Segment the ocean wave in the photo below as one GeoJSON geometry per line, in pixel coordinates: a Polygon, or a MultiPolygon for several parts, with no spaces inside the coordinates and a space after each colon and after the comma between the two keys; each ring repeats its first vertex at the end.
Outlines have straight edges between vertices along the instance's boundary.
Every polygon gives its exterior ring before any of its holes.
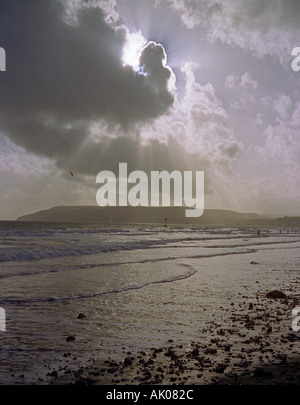
{"type": "Polygon", "coordinates": [[[164,279],[145,282],[137,284],[126,286],[118,289],[114,289],[105,291],[96,292],[89,294],[82,294],[74,296],[58,297],[52,296],[43,298],[31,299],[5,299],[0,301],[0,305],[11,304],[19,304],[42,303],[53,303],[57,302],[74,300],[92,298],[99,297],[105,295],[114,294],[131,291],[132,290],[138,290],[146,287],[152,285],[167,283],[170,283],[178,281],[183,280],[192,276],[197,273],[196,269],[189,265],[181,263],[181,266],[185,267],[189,269],[189,271],[183,274],[177,275],[176,276],[164,279]]]}
{"type": "Polygon", "coordinates": [[[99,241],[99,243],[74,244],[47,246],[19,247],[6,247],[0,249],[0,262],[15,261],[20,261],[25,260],[25,261],[59,257],[68,256],[75,256],[88,255],[100,253],[119,251],[141,249],[145,249],[157,245],[160,241],[152,240],[147,241],[117,242],[109,242],[99,241]]]}
{"type": "Polygon", "coordinates": [[[180,255],[176,256],[171,256],[159,258],[135,260],[110,262],[87,264],[83,264],[75,265],[64,267],[47,269],[28,271],[19,272],[15,273],[11,272],[1,275],[0,274],[0,279],[3,279],[15,277],[21,277],[34,276],[43,274],[56,273],[67,271],[78,270],[91,270],[96,269],[100,267],[115,267],[127,265],[131,265],[153,263],[171,261],[178,259],[182,260],[185,259],[195,259],[212,258],[222,256],[256,253],[258,251],[255,249],[244,249],[236,251],[237,250],[232,251],[232,250],[224,252],[207,254],[192,254],[184,256],[184,257],[180,255]]]}
{"type": "MultiPolygon", "coordinates": [[[[101,253],[120,251],[127,251],[141,249],[157,248],[176,243],[186,241],[186,237],[176,238],[160,238],[156,237],[152,238],[147,237],[142,240],[129,240],[125,242],[121,242],[105,241],[101,238],[98,242],[92,241],[86,241],[86,243],[78,243],[78,241],[70,241],[66,244],[59,241],[51,246],[47,244],[30,246],[7,246],[0,248],[0,262],[17,261],[25,261],[36,260],[59,257],[89,255],[101,253]]],[[[198,242],[196,241],[212,240],[212,238],[193,238],[193,241],[198,242]]],[[[134,233],[133,237],[140,236],[135,234],[134,233]]],[[[217,240],[215,237],[213,240],[217,240]]]]}

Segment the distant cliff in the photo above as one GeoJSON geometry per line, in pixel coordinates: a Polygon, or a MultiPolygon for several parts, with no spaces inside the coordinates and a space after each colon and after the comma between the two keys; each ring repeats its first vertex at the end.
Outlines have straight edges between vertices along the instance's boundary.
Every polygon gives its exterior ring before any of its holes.
{"type": "Polygon", "coordinates": [[[90,223],[122,223],[164,223],[166,217],[169,224],[184,224],[207,225],[232,226],[240,225],[261,226],[277,226],[275,227],[286,226],[295,227],[300,226],[300,217],[288,217],[272,219],[264,217],[254,213],[243,213],[227,210],[207,209],[201,217],[197,218],[185,218],[185,209],[181,207],[108,207],[103,208],[96,206],[65,206],[61,207],[56,207],[19,217],[16,221],[57,222],[90,223]]]}

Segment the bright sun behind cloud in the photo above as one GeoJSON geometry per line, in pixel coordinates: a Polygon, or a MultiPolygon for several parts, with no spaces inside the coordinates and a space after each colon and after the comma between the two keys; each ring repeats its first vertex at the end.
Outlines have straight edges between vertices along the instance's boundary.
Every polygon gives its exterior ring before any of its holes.
{"type": "Polygon", "coordinates": [[[124,66],[128,66],[132,67],[134,71],[139,71],[140,69],[139,61],[142,49],[147,44],[147,40],[145,39],[140,31],[136,32],[132,33],[128,32],[127,37],[127,38],[123,51],[122,61],[124,66]]]}

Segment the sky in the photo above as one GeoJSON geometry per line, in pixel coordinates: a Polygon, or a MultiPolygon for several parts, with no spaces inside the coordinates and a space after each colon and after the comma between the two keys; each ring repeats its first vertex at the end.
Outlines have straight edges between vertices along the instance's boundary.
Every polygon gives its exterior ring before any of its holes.
{"type": "Polygon", "coordinates": [[[300,72],[292,70],[292,50],[300,45],[300,2],[295,0],[29,0],[0,1],[0,46],[6,50],[6,72],[0,72],[0,220],[13,220],[21,215],[56,206],[69,205],[96,205],[96,175],[103,170],[113,170],[117,175],[119,163],[126,162],[129,170],[142,170],[148,173],[152,170],[197,170],[205,172],[205,207],[277,215],[300,215],[300,72]]]}

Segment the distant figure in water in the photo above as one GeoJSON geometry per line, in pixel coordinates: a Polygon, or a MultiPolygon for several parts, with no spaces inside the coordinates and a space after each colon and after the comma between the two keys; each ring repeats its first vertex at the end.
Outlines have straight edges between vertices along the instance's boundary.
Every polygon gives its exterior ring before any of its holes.
{"type": "Polygon", "coordinates": [[[259,229],[257,232],[257,236],[261,236],[261,231],[259,229]]]}
{"type": "Polygon", "coordinates": [[[280,235],[282,231],[280,229],[280,235]]]}
{"type": "Polygon", "coordinates": [[[73,177],[75,175],[71,172],[68,173],[73,177]]]}
{"type": "Polygon", "coordinates": [[[165,218],[165,221],[164,228],[167,228],[167,218],[165,218]]]}

